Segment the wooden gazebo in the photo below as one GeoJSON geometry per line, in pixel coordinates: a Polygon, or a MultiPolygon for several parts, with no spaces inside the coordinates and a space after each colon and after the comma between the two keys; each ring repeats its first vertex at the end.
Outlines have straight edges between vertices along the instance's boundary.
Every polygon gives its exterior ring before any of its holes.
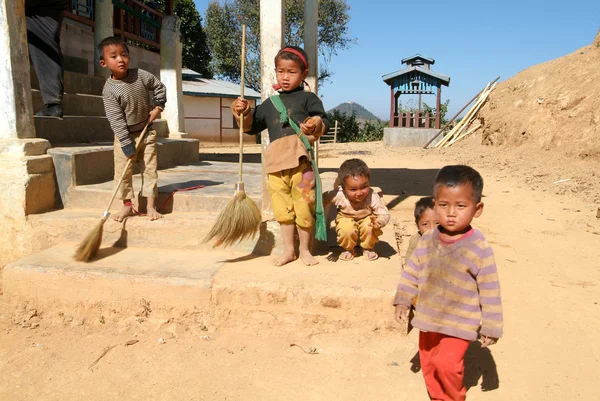
{"type": "Polygon", "coordinates": [[[438,73],[430,69],[430,65],[434,64],[435,60],[418,54],[401,60],[402,64],[406,64],[407,68],[382,76],[384,82],[390,86],[390,127],[409,128],[421,128],[428,129],[433,128],[440,129],[440,121],[441,89],[442,85],[449,86],[450,81],[450,77],[438,73]],[[398,111],[398,100],[401,94],[406,94],[419,95],[419,110],[415,113],[398,111]],[[420,109],[421,105],[421,94],[435,94],[437,98],[436,103],[436,112],[434,116],[422,113],[420,109]]]}

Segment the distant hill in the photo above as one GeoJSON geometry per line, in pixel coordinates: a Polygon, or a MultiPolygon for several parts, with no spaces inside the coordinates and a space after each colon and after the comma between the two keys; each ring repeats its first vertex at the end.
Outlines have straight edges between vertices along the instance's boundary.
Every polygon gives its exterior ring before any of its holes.
{"type": "Polygon", "coordinates": [[[348,116],[351,116],[353,112],[356,114],[356,118],[358,121],[377,120],[379,119],[372,113],[359,104],[354,102],[345,102],[328,111],[328,113],[332,113],[333,111],[337,111],[348,116]]]}

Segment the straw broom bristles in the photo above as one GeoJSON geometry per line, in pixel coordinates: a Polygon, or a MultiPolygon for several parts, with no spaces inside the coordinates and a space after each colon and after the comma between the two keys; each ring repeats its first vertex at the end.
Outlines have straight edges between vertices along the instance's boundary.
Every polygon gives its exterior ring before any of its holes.
{"type": "Polygon", "coordinates": [[[103,226],[109,215],[105,215],[98,223],[88,234],[77,247],[76,251],[74,256],[75,260],[80,261],[87,262],[96,255],[99,248],[102,240],[103,230],[103,226]]]}
{"type": "Polygon", "coordinates": [[[254,238],[262,220],[261,212],[254,201],[246,195],[243,189],[237,190],[234,196],[220,214],[211,230],[204,240],[204,243],[215,239],[214,247],[223,246],[230,246],[237,242],[247,239],[254,238]]]}

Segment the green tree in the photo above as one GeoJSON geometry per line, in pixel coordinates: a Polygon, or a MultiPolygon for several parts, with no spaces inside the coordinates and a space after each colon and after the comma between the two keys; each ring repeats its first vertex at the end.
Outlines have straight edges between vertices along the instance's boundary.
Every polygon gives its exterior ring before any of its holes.
{"type": "MultiPolygon", "coordinates": [[[[247,28],[246,40],[247,50],[246,85],[254,89],[260,90],[260,16],[258,0],[232,0],[221,3],[215,0],[209,4],[206,15],[206,30],[213,57],[212,67],[216,75],[236,82],[240,81],[241,25],[245,24],[247,28]]],[[[347,49],[353,41],[348,35],[349,7],[345,0],[319,0],[319,21],[318,19],[320,68],[318,80],[322,81],[332,76],[332,71],[328,68],[330,61],[340,50],[347,49]]],[[[286,0],[285,5],[285,41],[287,45],[301,46],[303,42],[304,24],[304,0],[286,0]]]]}
{"type": "Polygon", "coordinates": [[[211,66],[212,57],[207,42],[207,38],[202,25],[202,19],[196,8],[193,0],[175,0],[173,6],[173,11],[181,20],[182,63],[185,68],[191,69],[199,73],[206,78],[212,78],[213,74],[211,66]]]}
{"type": "MultiPolygon", "coordinates": [[[[441,125],[443,125],[447,123],[446,115],[447,113],[450,100],[449,99],[444,102],[440,104],[440,121],[441,125]]],[[[435,113],[435,108],[430,106],[426,103],[422,101],[422,111],[425,113],[429,113],[430,115],[434,115],[435,113]]]]}
{"type": "MultiPolygon", "coordinates": [[[[181,28],[180,26],[182,49],[182,61],[183,67],[191,69],[199,73],[204,77],[209,78],[213,78],[213,73],[211,65],[212,58],[208,44],[206,35],[203,28],[202,19],[193,0],[174,0],[173,5],[173,13],[181,19],[181,28]]],[[[164,13],[164,0],[157,1],[144,1],[146,4],[155,6],[164,13]]]]}
{"type": "Polygon", "coordinates": [[[374,120],[368,120],[363,123],[358,122],[354,112],[350,115],[341,112],[337,110],[334,110],[328,114],[328,118],[331,124],[338,120],[338,142],[356,142],[379,141],[383,139],[383,129],[387,126],[389,122],[385,122],[378,119],[374,120]]]}

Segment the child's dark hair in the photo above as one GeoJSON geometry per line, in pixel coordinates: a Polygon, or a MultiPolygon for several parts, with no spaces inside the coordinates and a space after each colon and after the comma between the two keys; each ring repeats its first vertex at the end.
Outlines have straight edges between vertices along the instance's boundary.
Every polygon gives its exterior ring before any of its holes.
{"type": "Polygon", "coordinates": [[[452,165],[443,167],[438,173],[435,180],[435,191],[438,186],[442,185],[446,187],[454,187],[467,184],[471,184],[473,191],[473,198],[478,204],[481,200],[483,188],[483,180],[480,174],[471,167],[463,165],[452,165]]]}
{"type": "Polygon", "coordinates": [[[290,60],[294,61],[301,67],[303,71],[308,69],[308,57],[306,53],[302,48],[295,46],[285,46],[279,51],[274,60],[276,66],[279,59],[290,60]]]}
{"type": "Polygon", "coordinates": [[[430,196],[426,197],[423,197],[418,200],[415,204],[414,214],[415,222],[418,226],[419,221],[421,218],[424,212],[428,209],[434,209],[434,198],[430,196]]]}
{"type": "Polygon", "coordinates": [[[125,41],[122,39],[118,37],[112,36],[113,37],[108,37],[104,39],[99,43],[97,47],[99,55],[99,59],[102,60],[104,59],[104,51],[105,47],[113,45],[123,45],[129,54],[129,49],[125,41]]]}
{"type": "Polygon", "coordinates": [[[365,178],[370,179],[370,172],[369,168],[365,162],[360,159],[355,158],[344,161],[340,167],[338,173],[338,177],[340,184],[343,188],[345,185],[345,179],[349,177],[362,176],[367,177],[365,178]]]}

